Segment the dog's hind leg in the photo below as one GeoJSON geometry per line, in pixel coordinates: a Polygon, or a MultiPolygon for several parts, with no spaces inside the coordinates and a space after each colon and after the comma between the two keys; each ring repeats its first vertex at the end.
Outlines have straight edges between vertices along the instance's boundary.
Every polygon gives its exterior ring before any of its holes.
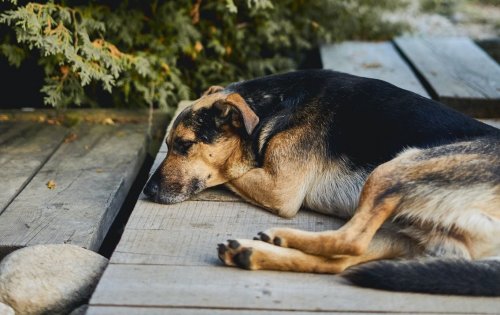
{"type": "Polygon", "coordinates": [[[410,240],[397,236],[393,233],[381,233],[377,234],[364,254],[357,256],[337,256],[327,257],[308,254],[295,249],[281,247],[266,243],[259,240],[229,240],[227,244],[219,244],[218,249],[219,258],[228,266],[234,266],[251,270],[275,270],[301,272],[324,273],[330,273],[334,274],[339,273],[352,266],[374,260],[395,258],[396,257],[410,257],[412,253],[409,252],[415,247],[410,240]]]}
{"type": "Polygon", "coordinates": [[[475,259],[495,254],[498,247],[497,237],[499,229],[497,208],[500,203],[498,177],[498,156],[495,142],[482,143],[478,141],[451,145],[423,150],[413,149],[404,152],[394,159],[376,168],[369,177],[363,188],[358,208],[353,218],[337,231],[311,232],[289,229],[275,228],[260,234],[262,240],[285,247],[295,248],[310,254],[323,256],[340,255],[359,255],[363,253],[377,231],[386,220],[391,217],[401,224],[402,231],[411,226],[414,232],[407,229],[406,234],[419,241],[420,246],[426,249],[429,255],[437,255],[471,257],[475,259]]]}
{"type": "Polygon", "coordinates": [[[287,228],[273,228],[264,232],[259,233],[259,238],[264,241],[284,247],[294,248],[306,253],[314,255],[329,257],[333,255],[360,255],[364,253],[373,237],[382,224],[397,210],[400,200],[400,196],[396,195],[385,196],[385,192],[390,188],[390,183],[389,179],[392,167],[391,161],[378,167],[369,177],[363,188],[358,208],[354,216],[342,227],[338,230],[333,231],[313,232],[287,228]]]}

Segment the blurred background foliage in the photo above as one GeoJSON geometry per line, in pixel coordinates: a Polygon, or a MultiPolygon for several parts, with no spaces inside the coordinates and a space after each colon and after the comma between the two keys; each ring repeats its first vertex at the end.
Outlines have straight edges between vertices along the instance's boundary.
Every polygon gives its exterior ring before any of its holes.
{"type": "MultiPolygon", "coordinates": [[[[233,0],[120,1],[51,1],[35,2],[4,0],[0,4],[0,53],[12,67],[20,67],[24,62],[37,69],[43,80],[40,89],[45,104],[58,108],[78,105],[83,106],[140,107],[149,106],[173,109],[180,99],[196,98],[207,87],[307,66],[308,55],[318,44],[349,39],[368,40],[389,39],[405,29],[404,24],[386,21],[382,17],[383,12],[404,5],[404,0],[233,0]]],[[[29,93],[30,78],[26,78],[26,92],[29,93]]]]}

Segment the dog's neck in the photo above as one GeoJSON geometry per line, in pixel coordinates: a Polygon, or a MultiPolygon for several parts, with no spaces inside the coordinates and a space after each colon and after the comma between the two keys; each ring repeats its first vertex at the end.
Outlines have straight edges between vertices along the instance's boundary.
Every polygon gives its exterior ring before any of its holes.
{"type": "Polygon", "coordinates": [[[254,153],[251,146],[250,142],[241,139],[238,145],[236,145],[226,161],[225,166],[226,166],[224,172],[226,177],[229,181],[233,180],[242,176],[249,171],[257,166],[257,164],[254,153]]]}

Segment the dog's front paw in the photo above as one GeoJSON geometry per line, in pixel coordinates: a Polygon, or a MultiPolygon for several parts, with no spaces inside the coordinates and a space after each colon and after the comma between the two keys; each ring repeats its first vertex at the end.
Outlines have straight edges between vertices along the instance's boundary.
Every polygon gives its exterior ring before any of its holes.
{"type": "Polygon", "coordinates": [[[221,261],[225,264],[229,266],[236,266],[244,269],[251,270],[256,268],[252,266],[252,258],[253,248],[248,246],[243,246],[242,243],[246,243],[248,241],[234,240],[228,240],[226,244],[218,244],[218,256],[221,261]]]}

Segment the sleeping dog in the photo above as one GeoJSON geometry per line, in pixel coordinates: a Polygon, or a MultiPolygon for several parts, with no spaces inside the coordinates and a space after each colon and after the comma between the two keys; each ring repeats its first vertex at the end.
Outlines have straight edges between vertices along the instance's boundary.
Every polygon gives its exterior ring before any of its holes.
{"type": "Polygon", "coordinates": [[[232,84],[226,87],[213,87],[177,117],[167,137],[169,153],[143,190],[152,201],[169,204],[183,201],[208,187],[223,184],[246,200],[282,217],[293,217],[301,207],[348,219],[343,227],[334,231],[311,232],[287,228],[274,228],[260,233],[253,239],[232,240],[218,246],[218,257],[227,265],[253,270],[259,269],[342,274],[353,283],[364,286],[391,290],[470,295],[500,296],[500,262],[490,258],[500,257],[500,130],[477,121],[436,102],[382,81],[326,70],[306,70],[264,77],[232,84]]]}

